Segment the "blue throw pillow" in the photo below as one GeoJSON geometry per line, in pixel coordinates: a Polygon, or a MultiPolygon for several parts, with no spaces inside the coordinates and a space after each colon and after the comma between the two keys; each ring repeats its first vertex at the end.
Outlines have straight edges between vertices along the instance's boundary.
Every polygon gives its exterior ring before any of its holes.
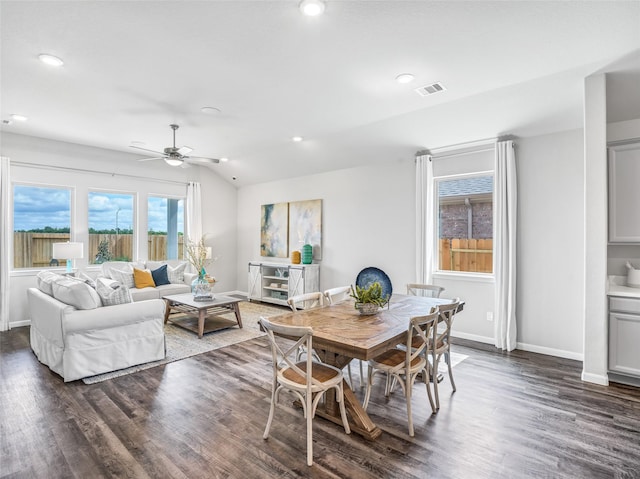
{"type": "Polygon", "coordinates": [[[150,271],[156,286],[170,284],[167,273],[167,266],[166,264],[153,271],[150,271]]]}

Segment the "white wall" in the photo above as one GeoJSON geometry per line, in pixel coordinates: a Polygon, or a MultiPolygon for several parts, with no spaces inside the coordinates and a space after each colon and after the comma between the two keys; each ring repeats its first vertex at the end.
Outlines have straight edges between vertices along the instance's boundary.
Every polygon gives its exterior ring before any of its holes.
{"type": "Polygon", "coordinates": [[[358,271],[369,266],[377,266],[388,274],[395,290],[404,289],[405,284],[414,280],[415,275],[414,252],[415,236],[414,199],[415,183],[413,158],[387,165],[340,170],[306,177],[243,187],[238,190],[238,289],[247,291],[247,263],[251,260],[260,260],[260,216],[262,204],[315,199],[323,199],[322,234],[322,258],[320,272],[321,289],[354,283],[358,271]]]}
{"type": "MultiPolygon", "coordinates": [[[[519,202],[518,301],[518,343],[520,348],[577,359],[582,358],[583,294],[583,165],[582,130],[517,140],[519,202]]],[[[244,187],[238,190],[238,290],[247,291],[247,261],[259,260],[260,222],[260,205],[269,203],[319,198],[323,200],[323,258],[321,262],[321,289],[353,283],[358,272],[366,266],[377,266],[388,273],[396,291],[404,291],[405,284],[415,279],[415,184],[413,159],[388,165],[351,169],[244,187]]],[[[493,323],[486,320],[486,312],[493,312],[494,286],[492,281],[478,281],[447,278],[438,275],[434,282],[446,288],[444,297],[460,297],[466,301],[465,311],[456,319],[455,335],[493,344],[493,323]]]]}
{"type": "Polygon", "coordinates": [[[584,292],[583,288],[584,268],[584,253],[583,136],[583,130],[576,130],[529,138],[518,139],[516,150],[518,182],[518,255],[517,278],[517,307],[518,347],[543,353],[549,353],[577,359],[582,359],[583,345],[582,337],[584,292]]]}
{"type": "MultiPolygon", "coordinates": [[[[215,286],[218,291],[234,290],[236,282],[235,255],[236,191],[234,187],[203,167],[181,168],[172,168],[159,161],[153,165],[137,162],[134,156],[120,152],[18,135],[2,133],[1,155],[11,159],[11,181],[36,183],[72,187],[75,206],[75,215],[72,219],[74,240],[88,243],[87,210],[87,191],[96,188],[137,193],[137,219],[139,231],[146,231],[146,216],[147,198],[148,194],[185,196],[187,181],[201,181],[203,193],[203,232],[208,233],[213,250],[220,258],[210,269],[220,282],[215,286]],[[113,175],[55,169],[49,167],[73,168],[111,173],[113,175]],[[38,164],[45,168],[33,168],[19,163],[38,164]],[[139,176],[134,178],[125,175],[139,176]]],[[[36,270],[22,270],[10,272],[10,325],[16,325],[28,320],[25,288],[35,285],[36,270]]],[[[139,243],[134,253],[135,259],[146,259],[146,243],[139,243]]],[[[87,258],[77,261],[75,265],[80,269],[92,269],[87,258]]]]}
{"type": "Polygon", "coordinates": [[[585,142],[584,169],[585,215],[584,242],[585,246],[584,257],[585,272],[584,289],[584,355],[582,380],[608,385],[608,348],[607,343],[608,333],[606,288],[607,274],[607,239],[608,233],[607,214],[606,109],[606,80],[604,74],[597,74],[585,78],[585,142]]]}

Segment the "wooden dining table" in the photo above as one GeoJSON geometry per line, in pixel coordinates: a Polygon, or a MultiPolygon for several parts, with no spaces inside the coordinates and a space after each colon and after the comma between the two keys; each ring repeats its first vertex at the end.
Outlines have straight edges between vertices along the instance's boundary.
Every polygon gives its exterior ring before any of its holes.
{"type": "MultiPolygon", "coordinates": [[[[369,360],[405,341],[410,318],[417,316],[428,314],[433,306],[450,303],[451,299],[423,297],[393,294],[389,304],[373,315],[362,315],[355,309],[353,301],[345,301],[338,304],[294,312],[290,312],[269,318],[275,324],[298,326],[308,326],[313,328],[313,347],[321,360],[340,369],[344,368],[354,359],[369,360]]],[[[376,426],[346,381],[344,381],[344,399],[351,430],[370,440],[376,439],[382,431],[376,426]]],[[[338,424],[342,424],[339,409],[334,392],[327,392],[324,408],[318,407],[316,414],[338,424]]]]}

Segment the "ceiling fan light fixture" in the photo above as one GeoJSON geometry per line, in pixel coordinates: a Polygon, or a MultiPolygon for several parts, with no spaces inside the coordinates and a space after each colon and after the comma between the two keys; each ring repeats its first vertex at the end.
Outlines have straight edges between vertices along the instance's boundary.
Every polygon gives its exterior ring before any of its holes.
{"type": "Polygon", "coordinates": [[[325,9],[325,5],[324,1],[320,0],[304,0],[300,2],[299,7],[302,13],[307,16],[318,16],[322,14],[325,9]]]}
{"type": "Polygon", "coordinates": [[[183,164],[184,160],[180,158],[170,157],[165,158],[165,160],[166,163],[171,166],[179,166],[183,164]]]}

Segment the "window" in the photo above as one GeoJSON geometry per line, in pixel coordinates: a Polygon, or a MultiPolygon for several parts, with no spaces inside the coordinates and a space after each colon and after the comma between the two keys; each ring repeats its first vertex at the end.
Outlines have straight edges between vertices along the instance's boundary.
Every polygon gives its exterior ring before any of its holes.
{"type": "Polygon", "coordinates": [[[436,245],[438,252],[438,271],[449,271],[493,274],[493,174],[482,173],[473,175],[460,175],[435,179],[437,204],[438,232],[436,245]]]}
{"type": "Polygon", "coordinates": [[[98,264],[107,261],[129,261],[133,260],[134,242],[134,195],[125,193],[89,192],[88,197],[88,217],[89,239],[88,258],[91,263],[98,264]]]}
{"type": "Polygon", "coordinates": [[[14,232],[13,245],[13,265],[14,269],[46,267],[56,263],[52,261],[52,244],[58,242],[65,242],[70,240],[71,225],[71,189],[65,188],[22,185],[14,184],[13,189],[13,228],[14,232]]]}
{"type": "Polygon", "coordinates": [[[154,196],[149,196],[148,201],[148,259],[157,261],[168,259],[174,259],[183,258],[184,218],[184,199],[154,196]]]}

